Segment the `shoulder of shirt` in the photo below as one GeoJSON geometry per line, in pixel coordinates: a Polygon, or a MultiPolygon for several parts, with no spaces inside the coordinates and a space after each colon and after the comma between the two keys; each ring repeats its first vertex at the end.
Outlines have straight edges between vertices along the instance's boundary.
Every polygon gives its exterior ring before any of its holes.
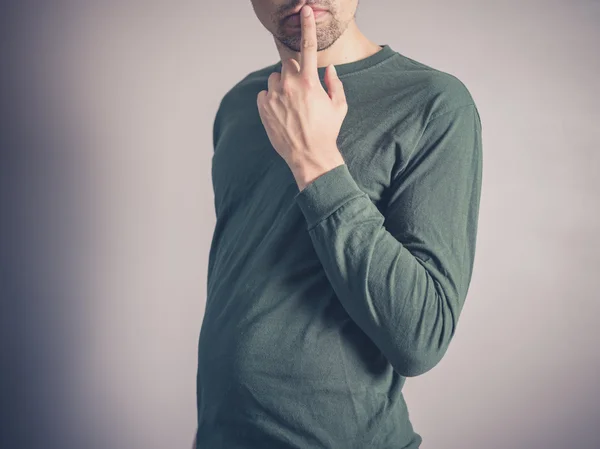
{"type": "Polygon", "coordinates": [[[239,105],[255,104],[257,95],[260,90],[264,90],[269,76],[273,71],[276,64],[273,64],[254,71],[248,74],[230,88],[223,96],[219,105],[219,109],[239,110],[239,105]]]}
{"type": "Polygon", "coordinates": [[[399,73],[412,78],[411,82],[419,86],[418,92],[422,99],[421,103],[423,106],[423,115],[425,122],[429,122],[449,113],[459,113],[464,109],[471,107],[477,110],[473,96],[462,80],[455,75],[445,71],[430,66],[401,54],[399,54],[399,73]]]}

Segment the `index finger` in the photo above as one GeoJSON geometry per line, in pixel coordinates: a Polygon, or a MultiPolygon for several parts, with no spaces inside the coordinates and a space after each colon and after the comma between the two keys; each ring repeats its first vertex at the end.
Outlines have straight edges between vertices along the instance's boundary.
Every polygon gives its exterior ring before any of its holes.
{"type": "Polygon", "coordinates": [[[300,12],[302,25],[301,28],[301,41],[302,43],[300,55],[300,73],[301,73],[307,76],[313,76],[318,73],[317,66],[317,42],[315,18],[311,7],[305,5],[300,12]],[[304,15],[308,9],[309,15],[307,16],[304,15]]]}

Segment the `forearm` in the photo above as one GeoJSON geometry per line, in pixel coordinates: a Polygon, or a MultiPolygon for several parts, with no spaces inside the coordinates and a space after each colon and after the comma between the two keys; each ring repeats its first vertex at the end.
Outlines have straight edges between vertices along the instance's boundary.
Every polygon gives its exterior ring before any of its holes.
{"type": "Polygon", "coordinates": [[[344,164],[316,178],[296,195],[296,199],[307,220],[307,228],[318,256],[335,293],[350,316],[372,340],[400,374],[407,377],[423,374],[438,363],[446,351],[454,334],[464,304],[473,270],[482,175],[481,127],[478,114],[473,104],[438,116],[429,122],[420,145],[402,171],[391,180],[381,212],[350,174],[348,166],[344,164]]]}

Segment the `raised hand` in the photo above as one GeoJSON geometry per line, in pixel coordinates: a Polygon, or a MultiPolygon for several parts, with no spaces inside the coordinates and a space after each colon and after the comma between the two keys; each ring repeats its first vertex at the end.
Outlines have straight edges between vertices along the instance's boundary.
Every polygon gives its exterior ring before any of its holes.
{"type": "Polygon", "coordinates": [[[337,146],[337,138],[348,109],[342,82],[337,76],[333,63],[326,68],[325,74],[326,92],[319,79],[317,65],[317,43],[316,24],[312,8],[305,5],[301,11],[301,40],[300,65],[293,57],[282,62],[281,74],[275,71],[268,77],[268,91],[260,91],[257,97],[257,105],[261,120],[273,147],[286,162],[292,171],[300,190],[322,174],[340,165],[345,163],[337,146]]]}

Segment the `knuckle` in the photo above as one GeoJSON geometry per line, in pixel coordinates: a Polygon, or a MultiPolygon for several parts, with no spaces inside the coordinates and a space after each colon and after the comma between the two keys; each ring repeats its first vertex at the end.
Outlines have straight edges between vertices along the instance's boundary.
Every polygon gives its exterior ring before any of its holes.
{"type": "Polygon", "coordinates": [[[289,80],[285,80],[281,82],[280,87],[280,91],[285,94],[289,94],[292,90],[292,86],[289,80]]]}
{"type": "Polygon", "coordinates": [[[310,48],[316,45],[312,38],[308,37],[303,37],[302,40],[302,44],[303,48],[310,48]]]}
{"type": "Polygon", "coordinates": [[[300,81],[302,85],[303,90],[307,90],[315,86],[315,83],[313,79],[309,74],[305,73],[300,77],[300,81]]]}

